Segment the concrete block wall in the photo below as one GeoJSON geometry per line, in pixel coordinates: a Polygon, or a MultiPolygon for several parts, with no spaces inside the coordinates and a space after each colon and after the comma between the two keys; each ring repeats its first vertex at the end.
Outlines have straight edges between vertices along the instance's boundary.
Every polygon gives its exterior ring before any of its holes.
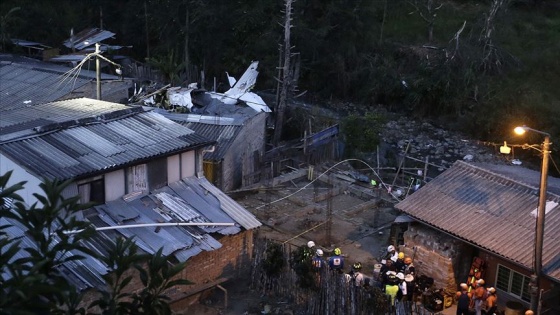
{"type": "Polygon", "coordinates": [[[413,258],[413,263],[416,269],[417,275],[425,275],[434,279],[434,284],[435,288],[442,288],[449,292],[456,292],[458,285],[458,276],[457,267],[462,264],[461,260],[464,255],[465,247],[462,242],[443,233],[420,224],[411,224],[408,229],[404,234],[404,246],[400,246],[400,251],[404,252],[406,256],[413,258]]]}

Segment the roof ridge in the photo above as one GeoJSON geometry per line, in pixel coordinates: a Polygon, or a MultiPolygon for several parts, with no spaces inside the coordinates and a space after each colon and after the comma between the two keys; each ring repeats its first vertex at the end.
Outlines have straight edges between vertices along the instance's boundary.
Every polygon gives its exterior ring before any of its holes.
{"type": "Polygon", "coordinates": [[[36,133],[43,133],[58,130],[68,129],[73,127],[89,125],[93,124],[104,123],[128,117],[133,116],[139,113],[146,112],[140,107],[132,107],[118,110],[111,112],[93,116],[77,119],[70,120],[62,122],[57,122],[33,128],[36,133]]]}
{"type": "MultiPolygon", "coordinates": [[[[540,187],[518,180],[504,174],[494,171],[488,169],[474,164],[472,164],[462,160],[457,160],[455,164],[464,169],[468,168],[475,169],[479,172],[487,174],[493,176],[490,180],[494,182],[498,181],[497,178],[502,179],[500,180],[506,181],[513,186],[521,186],[534,191],[539,191],[540,187]]],[[[552,195],[556,197],[556,199],[560,198],[560,195],[557,194],[549,190],[546,195],[552,195]]]]}

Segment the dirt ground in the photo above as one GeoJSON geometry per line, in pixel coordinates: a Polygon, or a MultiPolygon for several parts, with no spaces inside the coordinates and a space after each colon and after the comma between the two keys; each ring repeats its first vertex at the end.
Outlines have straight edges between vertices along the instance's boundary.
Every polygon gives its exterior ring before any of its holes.
{"type": "MultiPolygon", "coordinates": [[[[382,195],[377,198],[368,183],[353,182],[345,176],[312,182],[303,177],[287,178],[286,181],[272,187],[262,187],[240,197],[236,197],[236,201],[257,216],[264,225],[257,231],[257,236],[296,246],[305,246],[309,240],[315,241],[317,247],[329,252],[338,246],[346,258],[346,271],[355,262],[362,262],[364,274],[371,275],[378,258],[385,250],[389,243],[391,224],[397,215],[388,196],[382,195]],[[329,235],[327,219],[330,208],[332,214],[330,234],[329,235]]],[[[205,305],[197,305],[190,309],[188,313],[205,315],[216,314],[234,315],[239,314],[260,314],[269,304],[273,312],[282,310],[282,302],[261,296],[259,292],[250,291],[251,279],[229,282],[222,285],[228,292],[228,308],[224,309],[224,292],[217,290],[204,301],[205,305]]]]}

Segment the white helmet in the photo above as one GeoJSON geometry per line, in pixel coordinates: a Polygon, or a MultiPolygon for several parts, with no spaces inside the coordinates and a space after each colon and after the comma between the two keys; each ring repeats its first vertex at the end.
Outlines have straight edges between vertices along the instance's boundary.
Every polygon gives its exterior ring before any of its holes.
{"type": "Polygon", "coordinates": [[[395,247],[393,245],[389,245],[391,246],[388,246],[387,251],[390,252],[395,251],[395,247]]]}
{"type": "Polygon", "coordinates": [[[308,247],[311,248],[315,246],[315,243],[313,241],[309,241],[307,244],[308,247]]]}
{"type": "Polygon", "coordinates": [[[323,256],[323,251],[321,249],[317,249],[316,253],[318,257],[319,256],[323,256]]]}

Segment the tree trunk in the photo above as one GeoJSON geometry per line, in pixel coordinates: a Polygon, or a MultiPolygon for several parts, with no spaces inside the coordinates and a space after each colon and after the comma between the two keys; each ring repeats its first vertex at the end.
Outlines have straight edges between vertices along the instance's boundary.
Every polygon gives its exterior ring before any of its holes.
{"type": "Polygon", "coordinates": [[[387,4],[387,0],[385,0],[384,3],[383,16],[381,25],[380,36],[379,43],[381,44],[383,40],[384,25],[385,23],[386,18],[387,4]]]}
{"type": "Polygon", "coordinates": [[[146,54],[146,58],[149,59],[150,57],[150,43],[149,45],[150,40],[149,36],[148,19],[147,6],[147,2],[148,1],[144,0],[144,4],[145,22],[146,42],[146,50],[147,48],[146,54]]]}
{"type": "Polygon", "coordinates": [[[184,61],[185,71],[187,82],[188,83],[192,83],[191,80],[191,72],[189,48],[189,32],[190,24],[189,5],[187,2],[185,10],[185,26],[184,33],[185,31],[184,52],[184,61]]]}
{"type": "Polygon", "coordinates": [[[280,140],[282,135],[282,129],[284,121],[284,114],[287,102],[289,87],[291,83],[290,72],[290,63],[291,55],[290,36],[291,22],[292,0],[285,0],[285,5],[284,37],[284,61],[282,67],[281,92],[277,106],[274,135],[273,139],[273,143],[276,147],[280,140]]]}

